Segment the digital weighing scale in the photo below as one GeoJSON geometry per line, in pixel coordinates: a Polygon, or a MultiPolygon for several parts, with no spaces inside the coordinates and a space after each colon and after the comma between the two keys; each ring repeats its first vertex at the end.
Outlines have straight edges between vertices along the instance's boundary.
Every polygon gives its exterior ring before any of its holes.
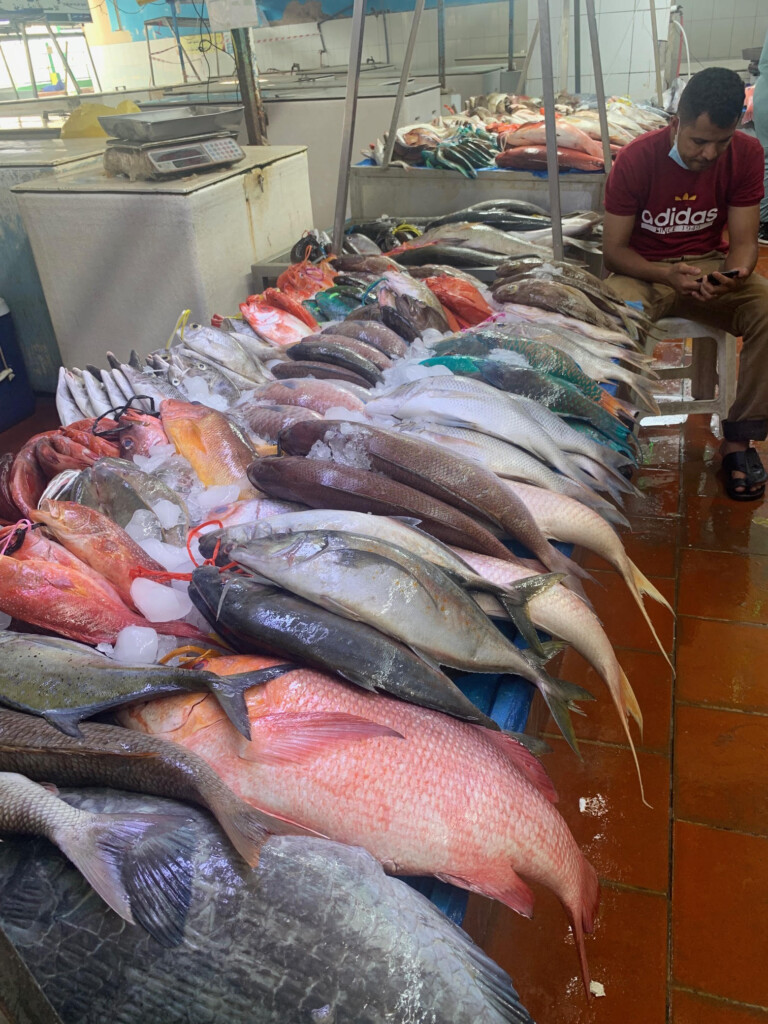
{"type": "Polygon", "coordinates": [[[232,135],[224,132],[166,141],[152,142],[135,142],[122,139],[108,139],[104,155],[104,167],[108,176],[126,175],[131,181],[144,180],[159,180],[200,171],[207,171],[231,165],[243,159],[245,154],[232,135]]]}

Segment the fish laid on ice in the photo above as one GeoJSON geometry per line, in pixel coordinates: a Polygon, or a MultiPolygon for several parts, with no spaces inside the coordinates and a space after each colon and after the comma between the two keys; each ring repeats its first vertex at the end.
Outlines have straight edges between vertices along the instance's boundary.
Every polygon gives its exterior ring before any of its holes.
{"type": "MultiPolygon", "coordinates": [[[[224,626],[228,640],[244,653],[256,649],[268,649],[316,668],[335,673],[366,690],[375,690],[494,729],[496,725],[473,705],[446,675],[420,658],[408,648],[366,624],[341,617],[291,593],[260,584],[248,578],[220,572],[211,565],[194,570],[190,592],[196,605],[215,629],[224,626]]],[[[210,660],[210,671],[218,672],[221,658],[210,660]]],[[[228,546],[226,550],[236,557],[239,550],[228,546]]]]}
{"type": "Polygon", "coordinates": [[[75,808],[36,783],[16,773],[3,771],[0,775],[0,830],[5,833],[44,837],[59,847],[99,895],[118,915],[131,924],[139,923],[162,947],[176,946],[182,941],[191,895],[192,868],[189,861],[194,849],[194,837],[183,815],[127,813],[110,816],[75,808]]]}
{"type": "Polygon", "coordinates": [[[383,324],[376,321],[354,320],[331,324],[323,329],[321,333],[349,337],[359,340],[377,348],[392,359],[405,356],[407,351],[407,346],[402,338],[383,324]]]}
{"type": "Polygon", "coordinates": [[[268,378],[260,361],[246,350],[243,343],[226,332],[210,327],[195,324],[186,326],[183,336],[183,345],[185,349],[190,349],[207,360],[211,360],[226,372],[235,373],[235,380],[241,379],[252,382],[251,386],[262,383],[268,378]]]}
{"type": "Polygon", "coordinates": [[[311,409],[323,416],[329,409],[342,407],[353,412],[362,412],[366,404],[359,396],[333,382],[305,379],[307,380],[280,380],[261,388],[242,402],[239,408],[247,418],[250,406],[256,406],[276,404],[298,406],[311,409]]]}
{"type": "MultiPolygon", "coordinates": [[[[202,806],[212,813],[238,853],[250,865],[257,865],[260,850],[268,835],[300,831],[297,827],[259,811],[232,792],[206,761],[180,745],[118,726],[87,722],[80,723],[78,737],[72,737],[38,718],[7,709],[0,709],[0,772],[18,772],[35,781],[53,783],[59,786],[107,786],[148,795],[169,797],[202,806]]],[[[250,672],[253,678],[264,678],[257,672],[250,672]]]]}
{"type": "Polygon", "coordinates": [[[501,901],[527,917],[532,913],[533,895],[520,875],[553,888],[566,909],[577,942],[586,990],[590,985],[583,936],[592,929],[599,897],[597,877],[553,805],[554,790],[539,761],[512,738],[380,695],[364,693],[320,673],[300,670],[248,693],[254,743],[246,745],[224,720],[217,728],[211,723],[217,709],[172,698],[142,708],[143,719],[131,718],[136,726],[162,735],[168,720],[175,722],[189,709],[185,723],[173,733],[174,739],[205,757],[240,796],[268,798],[267,810],[284,814],[337,840],[366,847],[390,872],[436,876],[501,901]],[[272,745],[279,742],[295,714],[332,712],[362,717],[392,727],[403,739],[386,737],[330,748],[307,765],[273,768],[267,763],[272,745]]]}
{"type": "Polygon", "coordinates": [[[280,449],[290,455],[309,455],[316,442],[328,444],[336,462],[366,457],[372,470],[435,498],[504,531],[506,535],[522,544],[552,572],[583,575],[583,571],[550,545],[536,526],[523,503],[510,501],[509,492],[494,474],[473,461],[422,439],[367,425],[323,421],[299,423],[280,433],[280,449]]]}
{"type": "MultiPolygon", "coordinates": [[[[324,361],[317,361],[305,359],[295,361],[291,360],[275,365],[273,371],[275,379],[279,381],[284,379],[297,380],[301,378],[309,378],[350,383],[366,390],[370,389],[372,385],[371,381],[337,362],[327,361],[322,357],[324,361]]],[[[372,367],[371,375],[376,368],[372,367]]]]}
{"type": "Polygon", "coordinates": [[[271,496],[301,503],[314,508],[333,508],[391,516],[403,516],[419,520],[426,531],[447,543],[453,543],[502,558],[514,558],[500,541],[486,528],[458,509],[415,489],[368,470],[317,459],[285,456],[263,458],[251,464],[248,477],[256,488],[271,496]]]}
{"type": "Polygon", "coordinates": [[[286,670],[285,664],[225,680],[211,673],[159,665],[125,665],[79,643],[49,637],[2,631],[0,635],[2,662],[0,669],[0,705],[42,717],[70,736],[79,736],[78,724],[82,719],[120,705],[178,691],[213,692],[237,730],[248,736],[248,724],[243,702],[243,691],[286,670]]]}
{"type": "Polygon", "coordinates": [[[202,483],[206,486],[218,486],[242,483],[248,466],[256,456],[253,449],[235,423],[222,413],[204,406],[182,402],[164,401],[160,409],[163,428],[179,454],[188,460],[202,483]]]}
{"type": "Polygon", "coordinates": [[[568,741],[576,745],[568,710],[571,700],[592,698],[578,686],[550,678],[533,658],[527,656],[507,641],[474,602],[445,572],[402,548],[370,537],[330,531],[310,531],[285,537],[254,539],[246,546],[229,551],[235,562],[287,589],[340,615],[364,621],[440,665],[472,672],[513,672],[537,685],[568,741]]]}
{"type": "Polygon", "coordinates": [[[194,840],[192,890],[183,943],[169,956],[142,932],[105,918],[103,905],[59,855],[42,841],[0,843],[0,926],[63,1020],[94,1024],[105,1021],[204,1024],[217,1020],[231,1024],[293,1024],[330,1021],[378,1024],[389,1019],[408,1024],[437,1020],[460,1024],[532,1024],[507,975],[431,904],[403,882],[386,876],[377,862],[363,850],[318,839],[292,836],[270,838],[255,871],[233,858],[214,823],[203,813],[169,800],[96,790],[63,793],[68,803],[83,810],[121,816],[143,813],[185,815],[194,840]]]}
{"type": "Polygon", "coordinates": [[[279,432],[283,429],[303,420],[321,419],[320,414],[311,409],[304,408],[300,406],[284,405],[277,404],[260,406],[255,404],[242,405],[239,411],[243,417],[249,429],[269,443],[276,444],[279,432]]]}
{"type": "Polygon", "coordinates": [[[313,332],[304,320],[270,303],[261,295],[253,295],[240,305],[241,314],[248,323],[259,336],[273,343],[286,346],[296,342],[313,332]]]}

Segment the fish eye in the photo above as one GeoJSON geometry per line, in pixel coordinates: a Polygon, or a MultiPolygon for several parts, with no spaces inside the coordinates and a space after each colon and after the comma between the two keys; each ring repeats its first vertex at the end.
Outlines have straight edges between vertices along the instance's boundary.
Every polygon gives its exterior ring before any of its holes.
{"type": "Polygon", "coordinates": [[[204,370],[207,368],[205,363],[201,361],[202,362],[198,362],[195,364],[198,369],[204,370]]]}
{"type": "Polygon", "coordinates": [[[181,382],[180,377],[176,376],[170,379],[170,383],[175,386],[178,386],[181,382]]]}
{"type": "Polygon", "coordinates": [[[129,451],[133,450],[135,443],[131,437],[125,437],[122,442],[124,450],[129,451]]]}

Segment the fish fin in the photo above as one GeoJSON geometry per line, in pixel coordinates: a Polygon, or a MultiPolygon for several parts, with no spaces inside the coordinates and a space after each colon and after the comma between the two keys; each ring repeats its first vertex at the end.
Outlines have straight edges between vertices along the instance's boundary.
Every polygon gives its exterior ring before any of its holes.
{"type": "Polygon", "coordinates": [[[76,738],[81,738],[82,735],[79,726],[82,716],[79,711],[58,709],[51,709],[44,712],[41,716],[50,724],[66,735],[76,738]]]}
{"type": "Polygon", "coordinates": [[[439,873],[435,876],[442,881],[496,900],[511,908],[522,916],[529,918],[533,916],[534,895],[530,888],[515,872],[511,866],[503,865],[503,878],[496,880],[489,878],[487,882],[479,881],[471,882],[459,876],[445,873],[439,873]]]}
{"type": "Polygon", "coordinates": [[[282,664],[255,671],[240,673],[226,677],[213,675],[207,682],[213,694],[233,725],[246,739],[250,739],[250,721],[244,692],[252,687],[265,684],[271,680],[294,670],[297,666],[290,664],[282,664]]]}
{"type": "Polygon", "coordinates": [[[531,753],[538,757],[551,753],[553,749],[543,739],[526,734],[508,730],[501,730],[505,735],[510,737],[526,748],[531,753]]]}
{"type": "Polygon", "coordinates": [[[622,574],[631,592],[646,621],[660,651],[670,666],[674,679],[675,671],[674,666],[659,637],[648,612],[642,599],[642,595],[646,594],[665,607],[675,616],[674,611],[668,601],[628,557],[625,565],[621,565],[622,574]]]}
{"type": "Polygon", "coordinates": [[[585,934],[592,934],[600,899],[599,883],[596,872],[590,863],[583,856],[580,868],[579,902],[575,909],[564,904],[574,938],[578,954],[583,985],[588,999],[591,999],[590,982],[590,975],[584,939],[585,934]]]}
{"type": "Polygon", "coordinates": [[[556,655],[560,653],[569,646],[568,642],[561,640],[549,640],[540,643],[541,653],[537,660],[540,664],[544,664],[556,655]]]}
{"type": "MultiPolygon", "coordinates": [[[[507,759],[514,767],[524,774],[533,785],[552,803],[558,803],[558,794],[544,767],[536,757],[520,742],[506,733],[483,729],[485,738],[495,746],[507,759]]],[[[484,728],[477,725],[475,728],[484,728]]]]}
{"type": "Polygon", "coordinates": [[[562,578],[566,576],[575,577],[592,581],[593,578],[591,574],[580,566],[574,561],[565,555],[550,543],[549,546],[547,568],[552,572],[561,574],[562,578]]]}
{"type": "Polygon", "coordinates": [[[572,703],[577,700],[594,700],[593,695],[575,684],[549,676],[545,683],[543,679],[539,688],[554,720],[564,737],[576,754],[581,758],[570,712],[583,713],[572,703]]]}
{"type": "Polygon", "coordinates": [[[414,529],[418,529],[422,525],[422,520],[417,518],[405,516],[391,516],[390,518],[414,529]]]}
{"type": "Polygon", "coordinates": [[[495,594],[521,636],[535,653],[543,656],[543,649],[534,625],[530,618],[528,603],[532,598],[544,592],[564,579],[564,575],[556,572],[523,578],[495,594]]]}
{"type": "Polygon", "coordinates": [[[389,727],[354,715],[333,712],[329,713],[285,713],[263,716],[255,722],[251,742],[241,746],[240,755],[242,759],[268,765],[293,765],[305,763],[343,744],[375,737],[391,737],[403,739],[402,735],[389,727]]]}
{"type": "Polygon", "coordinates": [[[195,836],[188,819],[178,815],[102,815],[92,818],[83,834],[56,836],[57,844],[107,904],[127,922],[139,924],[161,945],[168,947],[180,944],[191,899],[191,890],[194,871],[192,860],[195,844],[195,836]]]}

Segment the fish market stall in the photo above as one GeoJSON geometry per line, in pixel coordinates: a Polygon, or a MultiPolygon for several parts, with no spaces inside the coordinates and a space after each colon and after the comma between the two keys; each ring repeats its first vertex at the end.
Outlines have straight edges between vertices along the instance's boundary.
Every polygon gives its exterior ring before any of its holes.
{"type": "MultiPolygon", "coordinates": [[[[56,178],[76,168],[97,167],[103,157],[104,143],[103,139],[63,140],[44,137],[6,139],[0,133],[0,217],[3,227],[0,237],[0,292],[12,311],[16,333],[23,351],[32,386],[35,390],[54,392],[61,360],[50,316],[27,233],[20,212],[17,198],[10,189],[44,176],[56,178]]],[[[59,239],[59,245],[50,251],[50,260],[66,263],[71,253],[71,238],[59,239]]]]}
{"type": "Polygon", "coordinates": [[[101,358],[107,337],[110,347],[155,337],[159,326],[169,331],[181,309],[189,307],[201,319],[208,310],[232,312],[248,288],[248,269],[255,260],[275,256],[293,242],[311,217],[306,146],[245,147],[245,159],[233,166],[193,176],[160,181],[134,181],[108,176],[98,165],[55,177],[47,176],[21,184],[14,191],[30,240],[64,363],[82,365],[101,358]],[[135,296],[147,296],[138,305],[135,296]]]}

